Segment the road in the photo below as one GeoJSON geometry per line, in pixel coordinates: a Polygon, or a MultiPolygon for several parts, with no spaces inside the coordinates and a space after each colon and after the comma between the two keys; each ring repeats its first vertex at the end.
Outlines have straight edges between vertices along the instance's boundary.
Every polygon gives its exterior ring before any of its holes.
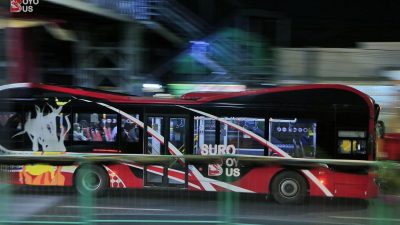
{"type": "Polygon", "coordinates": [[[244,224],[248,225],[253,224],[302,225],[316,224],[327,225],[336,224],[340,225],[349,224],[353,225],[370,224],[400,224],[400,199],[386,199],[380,198],[368,201],[343,199],[329,199],[313,198],[303,205],[280,205],[270,200],[265,200],[264,196],[244,194],[239,195],[232,193],[213,193],[158,190],[111,190],[104,197],[96,198],[82,197],[65,188],[21,187],[11,191],[2,190],[0,208],[1,224],[244,224]]]}

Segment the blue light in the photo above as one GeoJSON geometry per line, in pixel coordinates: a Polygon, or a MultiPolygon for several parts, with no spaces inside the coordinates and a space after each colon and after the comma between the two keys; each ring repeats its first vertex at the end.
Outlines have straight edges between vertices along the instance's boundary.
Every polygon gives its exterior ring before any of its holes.
{"type": "Polygon", "coordinates": [[[150,19],[150,5],[149,0],[88,0],[92,3],[98,6],[116,11],[120,14],[128,16],[135,19],[142,20],[146,20],[150,19]]]}
{"type": "Polygon", "coordinates": [[[192,43],[191,49],[191,53],[194,54],[206,54],[208,49],[209,43],[202,41],[190,41],[191,45],[192,43]]]}

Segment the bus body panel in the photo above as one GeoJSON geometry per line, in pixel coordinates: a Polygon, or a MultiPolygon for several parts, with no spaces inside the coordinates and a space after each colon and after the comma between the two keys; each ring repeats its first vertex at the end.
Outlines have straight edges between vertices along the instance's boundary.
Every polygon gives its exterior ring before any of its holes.
{"type": "Polygon", "coordinates": [[[270,191],[270,184],[273,177],[274,176],[282,170],[284,169],[279,167],[273,167],[269,166],[267,167],[258,167],[251,169],[251,171],[246,174],[239,180],[232,183],[246,189],[254,191],[256,193],[269,193],[270,191]]]}
{"type": "MultiPolygon", "coordinates": [[[[356,198],[364,199],[377,197],[378,193],[377,185],[374,182],[374,174],[368,174],[368,176],[345,173],[334,173],[324,167],[310,170],[324,186],[334,194],[333,197],[356,198]]],[[[29,166],[23,166],[17,171],[12,172],[12,183],[18,185],[47,186],[73,186],[73,175],[78,166],[62,166],[34,165],[35,169],[29,166]],[[46,171],[47,172],[34,175],[38,170],[46,171]]],[[[237,187],[247,191],[223,188],[224,185],[216,185],[211,182],[207,182],[217,191],[231,191],[251,193],[266,194],[270,194],[270,184],[274,176],[286,169],[281,167],[266,166],[264,167],[255,167],[238,180],[231,182],[227,182],[221,181],[221,183],[231,184],[231,187],[237,187]]],[[[143,177],[139,177],[132,170],[138,170],[142,173],[144,167],[139,165],[115,164],[104,166],[108,172],[110,181],[109,188],[132,188],[140,189],[144,187],[144,182],[143,177]]],[[[193,191],[208,191],[202,185],[202,183],[193,176],[189,178],[189,185],[188,190],[193,191]]],[[[309,186],[309,196],[322,197],[326,196],[311,179],[307,179],[309,186]]],[[[173,173],[169,175],[183,180],[182,173],[173,173]]],[[[158,166],[154,166],[150,169],[157,171],[158,166]]]]}
{"type": "Polygon", "coordinates": [[[110,165],[106,165],[105,167],[109,175],[110,183],[110,187],[113,188],[143,188],[143,177],[140,177],[136,174],[142,174],[142,167],[138,165],[115,164],[114,164],[110,165]],[[132,172],[134,171],[138,171],[136,173],[132,172]]]}
{"type": "Polygon", "coordinates": [[[34,165],[14,166],[10,173],[10,179],[12,184],[19,185],[47,186],[72,186],[74,173],[78,166],[57,166],[38,164],[34,165]]]}

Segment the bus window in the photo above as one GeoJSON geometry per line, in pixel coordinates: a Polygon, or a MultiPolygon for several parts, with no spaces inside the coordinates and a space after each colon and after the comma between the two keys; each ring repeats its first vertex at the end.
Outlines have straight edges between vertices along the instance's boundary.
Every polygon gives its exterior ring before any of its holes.
{"type": "MultiPolygon", "coordinates": [[[[236,149],[236,154],[255,155],[264,155],[264,146],[253,138],[246,134],[236,129],[225,124],[221,123],[220,136],[220,144],[226,145],[234,145],[236,149]]],[[[265,119],[261,118],[236,117],[235,117],[229,118],[223,118],[226,120],[233,123],[238,125],[256,134],[261,137],[264,137],[265,123],[265,119]]]]}
{"type": "MultiPolygon", "coordinates": [[[[129,142],[138,143],[139,141],[139,128],[137,124],[130,120],[125,118],[122,118],[121,121],[121,130],[122,128],[121,138],[122,142],[129,142]]],[[[114,127],[112,133],[114,135],[112,135],[114,138],[117,132],[117,127],[118,126],[114,127]]],[[[138,119],[139,119],[139,114],[133,114],[135,115],[130,115],[138,119]]]]}
{"type": "Polygon", "coordinates": [[[366,132],[362,131],[351,131],[339,130],[338,135],[338,151],[340,154],[353,155],[364,155],[367,153],[366,150],[366,132]]]}
{"type": "Polygon", "coordinates": [[[0,117],[2,130],[0,134],[6,147],[13,150],[36,151],[64,151],[63,142],[69,138],[68,132],[71,127],[70,121],[65,113],[59,111],[60,108],[49,106],[51,105],[32,105],[26,104],[21,108],[16,112],[1,112],[0,117]]]}
{"type": "MultiPolygon", "coordinates": [[[[20,148],[29,146],[28,140],[25,134],[15,135],[20,133],[24,128],[24,124],[25,116],[23,113],[11,112],[0,112],[1,137],[0,138],[2,142],[5,147],[10,149],[17,150],[20,148]]],[[[30,148],[24,148],[24,150],[33,150],[30,148]]]]}
{"type": "Polygon", "coordinates": [[[116,122],[117,114],[113,114],[83,113],[74,113],[73,134],[73,141],[81,141],[104,142],[115,142],[112,136],[112,130],[117,126],[116,122]]]}
{"type": "Polygon", "coordinates": [[[147,126],[153,130],[154,131],[148,132],[147,141],[147,150],[148,154],[159,155],[163,154],[162,153],[162,148],[161,144],[162,144],[158,138],[157,140],[157,136],[163,136],[164,130],[163,121],[164,123],[164,118],[162,117],[147,117],[147,126]]]}
{"type": "Polygon", "coordinates": [[[208,145],[215,145],[216,143],[216,122],[214,119],[203,117],[205,116],[197,116],[195,117],[194,118],[194,148],[193,153],[196,154],[201,154],[201,146],[205,144],[208,145]]]}
{"type": "MultiPolygon", "coordinates": [[[[9,124],[10,119],[14,117],[17,114],[14,112],[0,112],[0,123],[1,127],[5,127],[8,122],[9,124]]],[[[19,123],[17,125],[21,126],[21,121],[19,121],[19,123]]]]}
{"type": "Polygon", "coordinates": [[[69,120],[68,117],[66,117],[66,114],[62,113],[60,113],[60,116],[58,120],[56,120],[56,130],[57,136],[60,140],[61,136],[63,136],[64,140],[69,140],[69,129],[71,128],[69,124],[68,126],[69,121],[67,123],[67,120],[69,120]]]}
{"type": "Polygon", "coordinates": [[[16,112],[0,112],[0,122],[1,128],[5,128],[14,130],[17,132],[19,132],[23,130],[23,124],[22,118],[25,117],[21,114],[17,114],[16,112]]]}
{"type": "Polygon", "coordinates": [[[170,130],[169,141],[183,154],[187,153],[186,152],[186,145],[187,147],[186,138],[186,118],[170,118],[170,130]]]}
{"type": "MultiPolygon", "coordinates": [[[[269,118],[269,138],[270,142],[280,148],[293,157],[316,157],[316,138],[317,136],[316,131],[317,123],[313,120],[308,120],[288,119],[279,119],[269,118]]],[[[274,155],[274,152],[270,151],[268,155],[274,155]]]]}

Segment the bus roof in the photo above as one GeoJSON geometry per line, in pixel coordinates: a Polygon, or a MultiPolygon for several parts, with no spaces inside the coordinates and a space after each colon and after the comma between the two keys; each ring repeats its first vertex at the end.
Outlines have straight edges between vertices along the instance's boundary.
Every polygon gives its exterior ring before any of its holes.
{"type": "Polygon", "coordinates": [[[295,102],[302,103],[302,93],[304,99],[308,99],[310,95],[313,96],[313,100],[318,99],[318,92],[323,102],[324,96],[330,99],[334,99],[339,102],[344,101],[349,101],[349,96],[353,96],[355,101],[364,100],[364,103],[373,109],[374,101],[370,96],[351,87],[338,84],[310,84],[293,86],[275,87],[256,90],[237,92],[194,92],[183,95],[180,99],[174,98],[164,98],[142,97],[93,89],[74,87],[70,87],[33,83],[14,83],[0,86],[0,97],[6,96],[9,98],[27,98],[35,96],[42,96],[46,94],[49,96],[53,95],[58,95],[73,96],[77,98],[90,99],[119,103],[146,104],[190,104],[219,103],[223,102],[234,103],[249,103],[249,100],[260,103],[274,98],[273,95],[279,101],[284,101],[283,95],[290,95],[295,102]],[[347,95],[338,95],[337,93],[347,93],[347,95]],[[29,91],[24,92],[20,89],[28,89],[29,91]],[[337,94],[328,94],[336,91],[337,94]],[[293,92],[297,94],[293,97],[293,92]]]}

